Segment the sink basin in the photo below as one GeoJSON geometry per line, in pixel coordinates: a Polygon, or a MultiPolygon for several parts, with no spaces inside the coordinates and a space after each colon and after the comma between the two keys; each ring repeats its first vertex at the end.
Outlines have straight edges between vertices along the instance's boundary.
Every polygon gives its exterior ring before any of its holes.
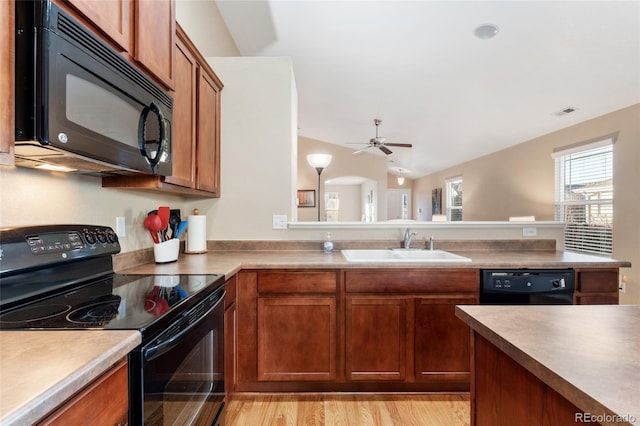
{"type": "Polygon", "coordinates": [[[456,254],[441,250],[414,250],[410,249],[402,250],[368,250],[342,250],[343,255],[347,261],[352,262],[383,263],[438,263],[443,262],[447,263],[470,262],[470,258],[464,257],[456,254]]]}

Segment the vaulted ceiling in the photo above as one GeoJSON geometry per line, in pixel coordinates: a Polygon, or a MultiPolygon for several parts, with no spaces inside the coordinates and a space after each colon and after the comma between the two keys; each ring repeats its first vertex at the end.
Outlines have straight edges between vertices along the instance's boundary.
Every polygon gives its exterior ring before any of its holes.
{"type": "Polygon", "coordinates": [[[350,1],[278,0],[274,1],[216,1],[217,5],[241,53],[245,56],[288,56],[292,57],[299,98],[299,135],[336,144],[363,143],[349,146],[358,149],[375,136],[374,117],[382,120],[379,130],[388,142],[411,143],[413,148],[392,148],[389,166],[407,169],[410,177],[419,177],[636,103],[640,102],[640,1],[350,1]],[[491,38],[478,38],[473,32],[484,23],[498,26],[498,34],[491,38]],[[576,110],[568,114],[560,113],[568,107],[576,110]]]}

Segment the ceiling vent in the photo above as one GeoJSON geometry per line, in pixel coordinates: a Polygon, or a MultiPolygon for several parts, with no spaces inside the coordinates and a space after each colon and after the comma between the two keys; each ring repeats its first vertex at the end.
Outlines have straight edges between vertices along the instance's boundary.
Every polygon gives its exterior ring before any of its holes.
{"type": "Polygon", "coordinates": [[[578,111],[578,108],[568,106],[570,107],[566,107],[559,111],[555,113],[553,115],[562,116],[578,111]]]}

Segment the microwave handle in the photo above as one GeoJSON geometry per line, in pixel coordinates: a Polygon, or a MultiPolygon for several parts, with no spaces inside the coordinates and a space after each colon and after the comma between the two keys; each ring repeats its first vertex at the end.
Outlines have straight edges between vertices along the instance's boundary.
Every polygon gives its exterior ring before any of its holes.
{"type": "Polygon", "coordinates": [[[165,121],[162,113],[156,103],[152,101],[150,105],[144,108],[139,119],[138,134],[139,149],[142,154],[149,162],[153,170],[160,160],[165,149],[164,145],[165,143],[165,127],[164,125],[165,121]],[[159,124],[159,141],[153,141],[154,143],[158,143],[158,148],[154,157],[152,158],[147,151],[146,147],[147,143],[144,138],[144,130],[149,112],[152,112],[157,115],[159,124]]]}

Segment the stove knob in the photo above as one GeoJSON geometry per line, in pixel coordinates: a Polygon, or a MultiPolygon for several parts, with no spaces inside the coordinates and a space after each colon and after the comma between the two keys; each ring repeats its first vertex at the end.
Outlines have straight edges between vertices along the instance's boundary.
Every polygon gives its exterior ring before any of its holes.
{"type": "Polygon", "coordinates": [[[106,233],[102,230],[97,230],[96,233],[97,238],[99,242],[103,244],[107,242],[107,238],[106,233]]]}
{"type": "Polygon", "coordinates": [[[106,231],[106,235],[108,242],[114,244],[118,242],[118,240],[117,236],[112,229],[108,228],[106,231]]]}
{"type": "Polygon", "coordinates": [[[95,233],[85,229],[83,233],[83,235],[87,243],[91,245],[95,244],[97,240],[96,239],[95,233]]]}

